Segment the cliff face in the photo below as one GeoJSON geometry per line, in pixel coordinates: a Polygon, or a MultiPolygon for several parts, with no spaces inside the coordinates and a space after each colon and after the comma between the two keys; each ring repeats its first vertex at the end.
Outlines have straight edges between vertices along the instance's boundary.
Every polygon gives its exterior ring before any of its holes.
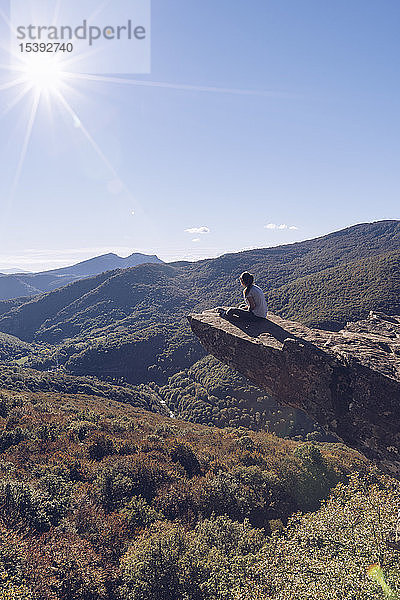
{"type": "Polygon", "coordinates": [[[348,445],[358,450],[396,477],[400,477],[400,317],[391,317],[378,313],[371,313],[366,320],[347,324],[345,328],[335,333],[314,329],[270,315],[265,322],[247,325],[239,323],[235,324],[219,317],[216,311],[212,310],[187,317],[192,329],[207,351],[223,362],[234,368],[272,396],[279,402],[305,411],[328,431],[336,435],[348,445]]]}

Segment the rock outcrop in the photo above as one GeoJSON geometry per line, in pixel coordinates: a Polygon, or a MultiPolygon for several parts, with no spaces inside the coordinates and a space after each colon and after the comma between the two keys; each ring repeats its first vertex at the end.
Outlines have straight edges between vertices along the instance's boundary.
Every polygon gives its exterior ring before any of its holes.
{"type": "Polygon", "coordinates": [[[366,320],[348,323],[339,333],[314,329],[271,315],[264,321],[256,324],[232,323],[218,316],[216,309],[197,314],[192,314],[188,318],[193,331],[207,351],[245,376],[276,399],[279,403],[302,409],[325,429],[381,466],[395,477],[400,478],[400,317],[390,317],[380,313],[371,313],[366,320]]]}

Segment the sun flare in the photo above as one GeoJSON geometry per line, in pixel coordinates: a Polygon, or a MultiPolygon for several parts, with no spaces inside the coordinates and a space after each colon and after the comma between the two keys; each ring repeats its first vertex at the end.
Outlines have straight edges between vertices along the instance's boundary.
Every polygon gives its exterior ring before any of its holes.
{"type": "Polygon", "coordinates": [[[36,55],[24,62],[19,69],[21,75],[21,79],[34,91],[40,93],[45,92],[49,93],[54,92],[59,92],[65,79],[66,74],[63,68],[62,61],[58,60],[56,56],[36,55]]]}

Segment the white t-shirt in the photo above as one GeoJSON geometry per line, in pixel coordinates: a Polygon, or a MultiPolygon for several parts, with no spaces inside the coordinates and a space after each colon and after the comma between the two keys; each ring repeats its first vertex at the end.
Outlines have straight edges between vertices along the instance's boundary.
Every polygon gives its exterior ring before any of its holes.
{"type": "Polygon", "coordinates": [[[253,314],[257,316],[262,318],[266,318],[267,314],[267,305],[266,301],[265,296],[261,288],[253,284],[247,296],[245,296],[246,301],[250,308],[250,303],[248,299],[251,297],[256,306],[252,310],[253,314]]]}

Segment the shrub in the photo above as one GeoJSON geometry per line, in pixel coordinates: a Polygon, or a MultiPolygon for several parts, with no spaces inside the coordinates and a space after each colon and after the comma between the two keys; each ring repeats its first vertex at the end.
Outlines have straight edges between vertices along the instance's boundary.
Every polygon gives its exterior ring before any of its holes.
{"type": "Polygon", "coordinates": [[[83,498],[78,501],[73,513],[69,515],[67,519],[64,523],[66,531],[72,531],[89,542],[97,554],[108,560],[114,561],[120,557],[126,545],[126,541],[129,535],[128,529],[123,517],[115,513],[109,515],[105,514],[104,510],[97,505],[93,504],[88,498],[83,498]]]}
{"type": "Polygon", "coordinates": [[[76,536],[63,532],[62,536],[55,536],[49,540],[48,547],[51,559],[51,568],[52,574],[56,581],[55,587],[59,600],[104,600],[108,597],[106,585],[107,577],[102,567],[99,558],[88,543],[76,536]]]}
{"type": "Polygon", "coordinates": [[[187,444],[180,442],[175,442],[172,447],[170,451],[170,455],[173,462],[178,463],[184,468],[187,475],[190,478],[201,473],[201,467],[196,455],[193,450],[192,447],[187,444]]]}
{"type": "Polygon", "coordinates": [[[310,510],[315,510],[319,507],[320,501],[328,496],[331,489],[344,479],[326,460],[322,455],[318,447],[313,444],[305,444],[295,449],[294,455],[301,461],[302,470],[293,487],[292,492],[295,496],[301,509],[305,511],[310,510]]]}
{"type": "Polygon", "coordinates": [[[275,518],[274,493],[268,474],[257,466],[235,468],[228,472],[221,472],[215,476],[207,478],[204,484],[199,488],[198,505],[199,511],[205,516],[210,516],[213,512],[217,515],[226,515],[235,520],[242,521],[246,518],[255,526],[269,528],[268,520],[275,518]]]}
{"type": "Polygon", "coordinates": [[[123,557],[121,564],[124,583],[120,590],[120,597],[129,600],[230,600],[232,589],[243,578],[250,563],[250,553],[256,553],[261,547],[264,540],[262,533],[251,528],[248,522],[242,524],[236,523],[224,516],[210,519],[200,523],[192,533],[186,533],[183,528],[170,525],[156,528],[148,535],[142,535],[123,557]]]}
{"type": "Polygon", "coordinates": [[[24,566],[26,549],[20,538],[13,532],[2,527],[0,529],[0,579],[3,585],[7,584],[9,587],[16,586],[22,586],[24,582],[24,566]]]}
{"type": "Polygon", "coordinates": [[[391,481],[387,478],[382,478],[381,485],[370,485],[366,479],[354,474],[348,485],[339,484],[317,512],[293,516],[284,532],[269,538],[258,558],[258,565],[253,574],[247,573],[248,589],[243,589],[242,599],[270,598],[276,600],[291,598],[298,600],[329,600],[338,598],[360,600],[383,599],[384,595],[375,583],[366,577],[368,565],[379,563],[382,567],[387,582],[392,588],[397,599],[400,590],[399,547],[392,543],[396,526],[400,496],[397,483],[391,481]],[[252,594],[259,584],[261,595],[252,594]]]}
{"type": "Polygon", "coordinates": [[[189,522],[193,522],[197,517],[198,509],[196,505],[195,499],[189,483],[183,479],[171,482],[162,486],[153,502],[153,506],[163,514],[168,520],[183,519],[189,522]]]}
{"type": "Polygon", "coordinates": [[[48,494],[27,484],[15,481],[2,481],[0,484],[0,516],[6,524],[13,526],[19,523],[24,523],[28,526],[40,531],[45,531],[58,522],[61,516],[58,504],[52,500],[48,494]]]}
{"type": "Polygon", "coordinates": [[[46,493],[47,493],[51,500],[58,519],[64,516],[70,504],[70,500],[73,488],[73,484],[57,474],[50,472],[45,475],[38,480],[41,489],[46,493]]]}
{"type": "MultiPolygon", "coordinates": [[[[184,571],[180,564],[187,547],[187,541],[184,532],[179,528],[171,526],[165,529],[142,536],[127,552],[121,562],[123,582],[120,592],[120,597],[126,600],[181,600],[181,598],[193,598],[193,595],[185,595],[185,588],[184,571]]],[[[191,588],[195,588],[195,582],[191,588]]]]}
{"type": "Polygon", "coordinates": [[[68,430],[72,436],[72,438],[75,434],[79,441],[84,441],[89,434],[94,431],[98,429],[98,426],[94,423],[90,421],[83,420],[81,421],[74,421],[69,425],[68,430]]]}
{"type": "Polygon", "coordinates": [[[28,437],[28,432],[19,427],[11,430],[0,430],[0,452],[5,452],[9,448],[13,446],[17,445],[22,441],[28,437]]]}
{"type": "Polygon", "coordinates": [[[265,541],[265,537],[261,530],[252,528],[248,520],[246,520],[242,523],[238,523],[223,515],[204,520],[197,525],[195,529],[196,546],[204,546],[210,552],[213,548],[227,556],[241,555],[244,556],[251,553],[255,553],[259,551],[265,541]]]}
{"type": "Polygon", "coordinates": [[[104,435],[101,435],[96,439],[89,445],[87,449],[88,455],[91,460],[100,461],[105,457],[114,454],[116,451],[114,443],[112,439],[104,435]]]}
{"type": "Polygon", "coordinates": [[[134,496],[121,512],[121,514],[130,530],[147,527],[156,521],[162,519],[163,515],[152,508],[142,496],[134,496]]]}
{"type": "Polygon", "coordinates": [[[125,504],[134,496],[141,496],[149,501],[153,498],[156,493],[158,487],[164,482],[168,480],[168,475],[158,464],[150,460],[144,461],[141,457],[128,462],[116,462],[114,465],[105,467],[98,476],[94,483],[95,495],[102,506],[108,511],[119,509],[125,504]]]}

